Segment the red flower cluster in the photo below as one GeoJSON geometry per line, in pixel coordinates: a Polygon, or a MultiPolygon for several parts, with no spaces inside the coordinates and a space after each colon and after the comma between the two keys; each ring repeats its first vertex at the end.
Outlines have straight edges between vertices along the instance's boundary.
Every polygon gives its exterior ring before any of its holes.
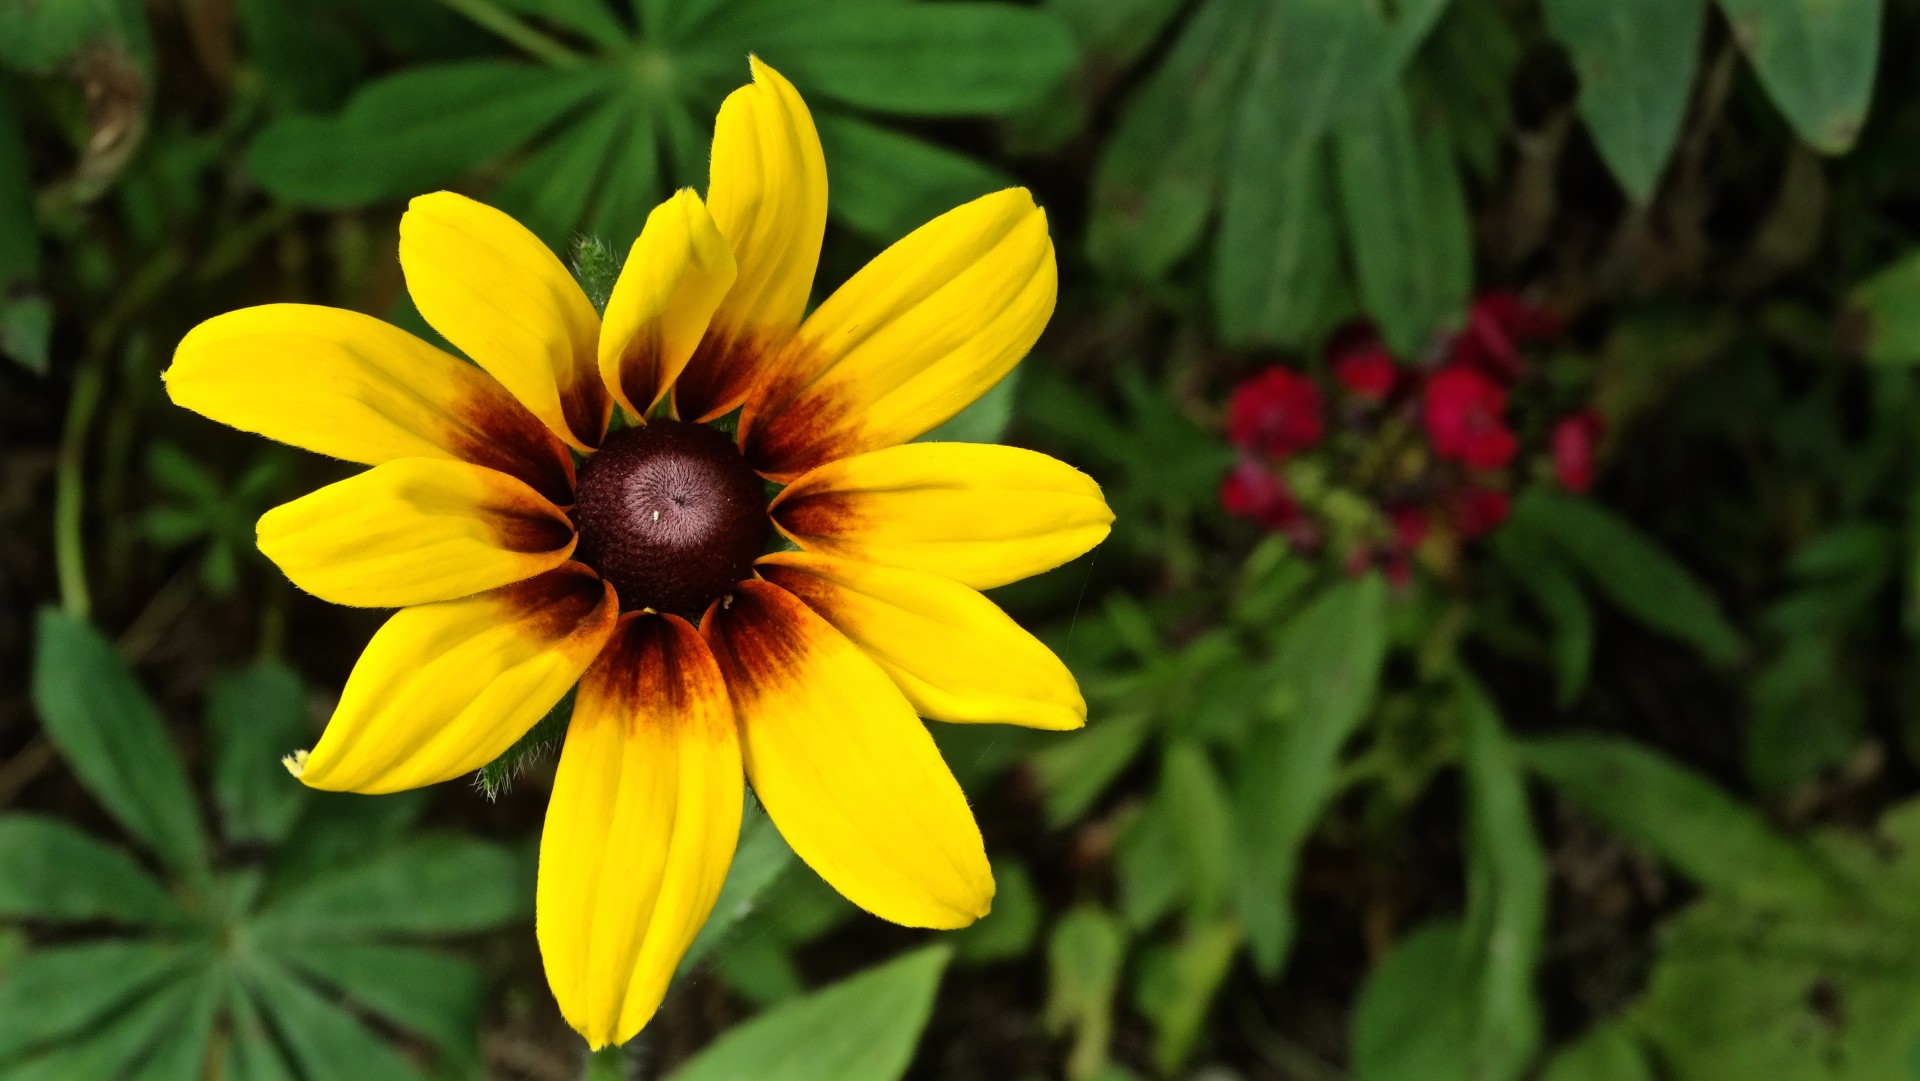
{"type": "MultiPolygon", "coordinates": [[[[1228,434],[1241,456],[1219,492],[1226,511],[1288,535],[1298,548],[1314,548],[1321,538],[1316,509],[1335,538],[1346,543],[1346,564],[1355,574],[1377,565],[1396,583],[1410,578],[1413,555],[1441,530],[1457,544],[1474,541],[1498,527],[1511,513],[1511,469],[1522,445],[1509,417],[1511,392],[1528,374],[1522,347],[1554,340],[1564,330],[1559,318],[1509,292],[1491,292],[1476,298],[1464,326],[1440,347],[1431,366],[1401,365],[1369,325],[1355,325],[1334,336],[1326,355],[1338,422],[1364,436],[1327,441],[1329,402],[1318,383],[1301,372],[1270,366],[1234,388],[1228,407],[1228,434]],[[1294,475],[1312,495],[1309,506],[1288,486],[1287,462],[1325,442],[1332,467],[1294,475]],[[1329,515],[1318,491],[1321,476],[1332,476],[1342,511],[1329,515]],[[1354,495],[1374,507],[1372,523],[1353,521],[1354,495]]],[[[1572,492],[1591,488],[1602,420],[1590,408],[1561,418],[1552,428],[1549,447],[1558,483],[1572,492]]]]}

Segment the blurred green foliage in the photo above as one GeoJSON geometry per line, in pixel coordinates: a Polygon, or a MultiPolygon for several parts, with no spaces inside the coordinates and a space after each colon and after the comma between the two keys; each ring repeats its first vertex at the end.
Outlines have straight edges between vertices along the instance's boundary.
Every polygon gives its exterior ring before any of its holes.
{"type": "MultiPolygon", "coordinates": [[[[751,811],[721,899],[648,1046],[587,1062],[588,1076],[883,1081],[904,1077],[1303,1078],[1313,1081],[1881,1081],[1920,1077],[1914,633],[1920,630],[1920,219],[1912,0],[406,0],[0,0],[0,352],[6,507],[37,539],[1,549],[5,642],[36,640],[0,721],[0,961],[0,1078],[483,1076],[480,1035],[545,1010],[536,963],[478,942],[527,941],[528,836],[565,705],[451,809],[305,792],[274,761],[304,739],[367,627],[296,598],[252,552],[251,521],[324,470],[165,411],[155,371],[192,321],[249,302],[308,299],[390,314],[423,334],[394,272],[392,220],[409,196],[450,185],[512,211],[558,250],[625,251],[647,210],[675,186],[704,186],[712,114],[756,53],[791,77],[815,109],[832,185],[822,289],[920,221],[986,190],[1029,182],[1048,206],[1064,282],[1056,328],[1017,375],[927,438],[1018,441],[1055,452],[1100,479],[1119,522],[1098,553],[995,596],[1053,645],[1082,681],[1091,722],[1072,736],[956,726],[936,733],[985,820],[1000,891],[991,917],[937,943],[873,925],[801,866],[765,816],[751,811]],[[1612,429],[1597,497],[1517,484],[1512,517],[1477,549],[1446,546],[1399,585],[1221,514],[1221,402],[1236,379],[1275,356],[1318,376],[1329,337],[1365,318],[1407,367],[1429,366],[1488,284],[1539,288],[1572,317],[1569,339],[1526,359],[1556,400],[1590,397],[1612,429]],[[36,754],[10,718],[31,715],[75,782],[13,779],[36,754]],[[181,700],[205,700],[203,726],[167,726],[181,700]],[[506,846],[440,827],[448,820],[512,834],[506,846]]],[[[1329,508],[1357,499],[1352,477],[1311,477],[1329,508]]]]}

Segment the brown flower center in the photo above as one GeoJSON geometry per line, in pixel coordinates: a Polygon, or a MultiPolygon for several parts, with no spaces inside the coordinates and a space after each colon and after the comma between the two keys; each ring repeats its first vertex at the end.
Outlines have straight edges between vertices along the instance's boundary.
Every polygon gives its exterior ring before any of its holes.
{"type": "Polygon", "coordinates": [[[764,484],[725,434],[701,424],[664,420],[614,432],[580,470],[574,515],[579,534],[577,556],[614,585],[626,610],[644,608],[695,616],[750,573],[753,561],[763,552],[770,532],[764,484]]]}

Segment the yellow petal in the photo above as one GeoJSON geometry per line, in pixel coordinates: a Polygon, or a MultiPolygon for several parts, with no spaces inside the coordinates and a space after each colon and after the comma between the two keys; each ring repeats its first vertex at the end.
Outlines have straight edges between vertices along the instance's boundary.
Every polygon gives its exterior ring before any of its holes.
{"type": "Polygon", "coordinates": [[[684,188],[652,211],[632,248],[609,298],[599,340],[599,366],[604,383],[628,413],[641,418],[667,393],[699,344],[720,301],[735,280],[733,254],[697,194],[684,188]]]}
{"type": "Polygon", "coordinates": [[[570,505],[573,479],[571,456],[554,436],[486,374],[399,329],[360,313],[313,305],[273,304],[227,313],[201,323],[182,339],[164,379],[173,402],[226,425],[346,460],[374,464],[405,457],[438,457],[467,461],[519,477],[552,501],[570,505]]]}
{"type": "Polygon", "coordinates": [[[1038,452],[998,445],[919,442],[834,461],[801,477],[774,498],[770,509],[777,526],[805,550],[930,571],[980,589],[996,587],[1047,570],[1088,551],[1107,537],[1113,517],[1096,483],[1084,473],[1038,452]]]}
{"type": "Polygon", "coordinates": [[[705,421],[737,408],[763,370],[765,361],[791,334],[803,316],[818,260],[827,211],[827,183],[824,158],[810,113],[797,91],[776,71],[752,57],[753,83],[732,93],[722,105],[714,130],[707,207],[731,247],[739,272],[700,347],[674,390],[681,417],[705,421]]]}
{"type": "Polygon", "coordinates": [[[1056,290],[1055,260],[1045,216],[1024,189],[1008,189],[956,208],[908,235],[873,260],[815,310],[748,399],[740,425],[741,445],[755,466],[774,480],[787,480],[828,461],[905,442],[947,420],[1001,380],[1031,348],[1052,313],[1056,290]]]}
{"type": "Polygon", "coordinates": [[[349,677],[333,716],[314,750],[293,755],[288,766],[309,787],[383,794],[435,783],[475,771],[505,751],[563,696],[597,655],[614,626],[618,606],[612,589],[585,567],[572,562],[533,579],[467,598],[401,609],[375,634],[349,677]]]}
{"type": "Polygon", "coordinates": [[[709,609],[702,629],[724,674],[739,723],[747,774],[769,815],[795,852],[847,899],[881,918],[914,927],[953,928],[966,925],[989,911],[994,886],[980,834],[962,792],[927,731],[899,690],[862,651],[793,596],[764,581],[749,581],[709,609]]]}
{"type": "Polygon", "coordinates": [[[1054,653],[978,592],[950,579],[925,572],[799,552],[763,556],[756,568],[763,578],[798,597],[870,656],[888,674],[921,716],[947,722],[1006,723],[1060,731],[1084,725],[1086,706],[1075,679],[1054,653]]]}
{"type": "Polygon", "coordinates": [[[542,835],[537,893],[537,933],[548,978],[564,1017],[594,1048],[627,1042],[653,1017],[683,954],[711,912],[731,862],[740,826],[744,788],[740,747],[724,681],[706,644],[688,622],[674,615],[628,614],[582,683],[557,773],[542,835]]]}
{"type": "Polygon", "coordinates": [[[598,315],[573,277],[545,244],[506,213],[459,195],[443,191],[413,198],[401,220],[399,256],[408,291],[425,320],[501,384],[563,440],[581,452],[595,449],[606,428],[611,406],[597,367],[598,315]]]}
{"type": "Polygon", "coordinates": [[[268,511],[257,523],[258,547],[299,587],[333,603],[377,607],[402,607],[460,598],[527,579],[563,564],[575,548],[574,530],[565,513],[517,479],[490,469],[447,459],[413,458],[393,460],[268,511]]]}

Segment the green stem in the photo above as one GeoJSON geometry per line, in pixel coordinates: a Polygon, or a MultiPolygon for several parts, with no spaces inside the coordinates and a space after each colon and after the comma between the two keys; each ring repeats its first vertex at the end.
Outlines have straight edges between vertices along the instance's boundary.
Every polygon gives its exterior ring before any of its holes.
{"type": "Polygon", "coordinates": [[[441,4],[551,66],[562,68],[580,67],[586,59],[554,38],[531,27],[491,0],[440,0],[441,4]]]}
{"type": "Polygon", "coordinates": [[[90,597],[85,573],[83,536],[85,451],[88,432],[101,397],[103,385],[102,356],[97,352],[88,355],[77,370],[62,433],[57,466],[54,517],[55,564],[63,611],[82,622],[90,617],[90,597]]]}

